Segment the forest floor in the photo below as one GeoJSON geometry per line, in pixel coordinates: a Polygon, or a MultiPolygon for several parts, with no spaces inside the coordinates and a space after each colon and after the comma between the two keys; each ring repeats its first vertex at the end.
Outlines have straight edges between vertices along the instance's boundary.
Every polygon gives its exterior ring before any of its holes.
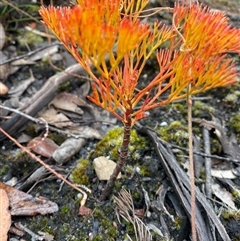
{"type": "MultiPolygon", "coordinates": [[[[156,143],[148,136],[135,129],[132,134],[131,149],[127,164],[122,173],[122,177],[118,179],[112,195],[104,202],[99,202],[98,197],[106,182],[98,179],[93,166],[93,160],[102,155],[116,162],[121,141],[122,125],[112,116],[87,101],[86,97],[91,91],[89,81],[80,68],[75,67],[71,74],[58,86],[54,86],[58,95],[57,99],[35,98],[35,102],[28,106],[29,114],[37,118],[43,116],[52,105],[57,106],[58,102],[63,105],[75,95],[79,97],[79,108],[70,114],[69,105],[65,110],[54,113],[54,121],[59,121],[57,114],[62,113],[71,117],[71,124],[55,126],[66,134],[50,129],[47,137],[60,146],[69,139],[69,149],[62,154],[58,162],[41,153],[42,149],[34,150],[41,159],[59,173],[76,184],[87,186],[83,188],[88,194],[84,209],[80,209],[81,196],[78,191],[67,185],[50,173],[43,169],[39,163],[8,139],[0,135],[0,181],[9,184],[15,182],[15,188],[31,195],[29,206],[22,209],[20,203],[17,209],[18,215],[12,215],[12,229],[8,235],[8,240],[52,240],[61,241],[104,240],[109,241],[146,240],[191,240],[191,233],[189,217],[184,208],[156,151],[156,143]],[[49,203],[45,206],[47,214],[41,216],[41,202],[33,197],[44,197],[49,203]],[[77,144],[65,132],[71,133],[72,129],[76,135],[81,135],[77,144]],[[22,235],[14,230],[15,226],[23,231],[22,235]],[[129,205],[129,211],[118,205],[122,202],[124,207],[129,205]],[[68,152],[76,153],[71,157],[68,152]],[[38,176],[32,177],[33,172],[38,176]],[[31,216],[35,212],[40,214],[31,216]],[[150,230],[150,237],[146,230],[150,230]]],[[[207,124],[211,123],[210,138],[210,146],[212,174],[212,198],[208,200],[230,237],[234,241],[240,240],[240,167],[233,157],[240,157],[239,145],[240,141],[240,82],[233,85],[212,90],[197,96],[193,97],[193,133],[199,142],[195,143],[195,151],[203,152],[204,144],[203,127],[198,120],[203,118],[207,124]]],[[[8,55],[0,56],[3,60],[14,59],[25,54],[24,60],[16,70],[11,61],[0,70],[0,80],[11,90],[8,94],[0,97],[0,104],[16,109],[25,105],[31,97],[45,94],[41,88],[63,71],[76,63],[62,45],[52,40],[49,51],[53,51],[50,57],[38,50],[49,45],[49,39],[40,33],[46,33],[43,25],[37,20],[41,19],[38,14],[39,3],[30,5],[29,1],[15,0],[8,3],[4,0],[0,5],[0,19],[7,37],[1,52],[8,55]],[[30,14],[34,19],[27,16],[23,12],[30,14]],[[12,91],[18,86],[18,93],[12,91]],[[28,31],[31,26],[35,31],[28,31]],[[12,4],[18,7],[17,11],[12,4]]],[[[188,172],[189,162],[188,157],[187,108],[184,100],[151,111],[148,117],[139,123],[144,127],[148,126],[157,133],[159,137],[171,145],[170,148],[181,169],[188,172]]],[[[40,125],[29,120],[25,123],[16,118],[16,122],[8,126],[9,133],[25,146],[36,138],[46,133],[46,125],[40,125]],[[21,128],[16,128],[21,121],[21,128]]],[[[238,0],[230,1],[213,0],[208,2],[212,9],[225,11],[233,26],[240,27],[240,4],[238,0]]],[[[205,180],[205,167],[203,162],[196,170],[196,184],[204,196],[205,180]]],[[[157,63],[150,60],[141,84],[157,72],[157,63]]],[[[12,112],[0,109],[0,127],[7,123],[12,112]]],[[[166,22],[170,21],[169,15],[160,13],[153,18],[166,22]]],[[[168,6],[169,1],[158,1],[151,2],[153,7],[168,6]]],[[[44,143],[40,147],[51,153],[52,144],[44,143]]],[[[238,70],[240,70],[240,56],[234,56],[238,70]]],[[[216,240],[222,240],[217,233],[216,240]]],[[[55,5],[63,4],[59,0],[55,5]]]]}

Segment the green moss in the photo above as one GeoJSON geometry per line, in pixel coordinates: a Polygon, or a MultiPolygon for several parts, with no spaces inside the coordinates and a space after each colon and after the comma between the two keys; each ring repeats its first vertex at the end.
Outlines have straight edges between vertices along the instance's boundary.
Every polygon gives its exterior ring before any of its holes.
{"type": "Polygon", "coordinates": [[[188,136],[189,138],[187,127],[182,122],[178,121],[173,121],[170,125],[159,128],[158,132],[162,138],[163,139],[168,142],[176,144],[180,146],[182,146],[186,147],[188,144],[188,136]]]}
{"type": "Polygon", "coordinates": [[[198,117],[204,114],[204,113],[213,114],[215,113],[215,109],[211,106],[210,105],[205,103],[201,101],[195,101],[193,107],[193,111],[192,111],[194,116],[198,116],[198,117]]]}
{"type": "MultiPolygon", "coordinates": [[[[117,161],[119,153],[119,151],[121,147],[123,139],[123,128],[119,127],[115,127],[109,131],[108,132],[96,146],[94,151],[90,154],[91,158],[95,158],[101,156],[109,156],[111,160],[116,161],[117,161]]],[[[137,134],[136,130],[132,130],[131,133],[130,139],[129,150],[130,159],[134,160],[138,160],[140,157],[140,151],[145,150],[146,150],[147,146],[147,142],[145,138],[137,134]]]]}
{"type": "Polygon", "coordinates": [[[223,100],[224,102],[230,105],[233,105],[237,103],[239,99],[240,95],[240,91],[239,90],[235,90],[237,91],[233,91],[232,93],[227,94],[227,95],[223,100]]]}
{"type": "Polygon", "coordinates": [[[26,129],[26,133],[31,136],[36,136],[37,134],[34,124],[29,124],[26,129]]]}
{"type": "Polygon", "coordinates": [[[151,176],[152,174],[150,170],[149,171],[149,166],[145,165],[141,165],[139,166],[140,170],[140,173],[139,171],[140,175],[145,176],[151,176]]]}
{"type": "Polygon", "coordinates": [[[10,155],[8,155],[6,160],[10,162],[14,162],[16,169],[17,169],[19,165],[19,167],[22,172],[25,167],[26,167],[26,173],[27,175],[27,171],[29,171],[30,166],[32,166],[31,164],[37,163],[35,162],[33,162],[33,160],[31,156],[23,150],[22,149],[18,149],[10,155]]]}
{"type": "Polygon", "coordinates": [[[203,168],[201,171],[200,175],[200,179],[205,180],[206,180],[206,170],[203,168]]]}
{"type": "Polygon", "coordinates": [[[238,142],[240,142],[240,113],[237,113],[233,114],[228,123],[228,127],[230,130],[230,131],[234,133],[238,142]]]}
{"type": "Polygon", "coordinates": [[[59,86],[58,89],[59,92],[70,91],[72,88],[70,81],[68,81],[64,83],[59,86]]]}
{"type": "Polygon", "coordinates": [[[222,212],[221,217],[226,220],[227,220],[231,218],[236,219],[234,220],[239,220],[240,222],[240,210],[236,210],[238,211],[229,209],[227,211],[226,209],[222,212]]]}
{"type": "Polygon", "coordinates": [[[106,231],[107,236],[112,237],[112,238],[118,235],[118,232],[116,228],[112,225],[112,227],[109,227],[106,231]]]}
{"type": "Polygon", "coordinates": [[[60,212],[63,214],[65,214],[69,212],[69,207],[66,205],[65,205],[60,208],[60,212]]]}
{"type": "Polygon", "coordinates": [[[183,117],[181,118],[187,120],[187,115],[188,111],[186,103],[186,101],[180,101],[182,102],[178,102],[167,105],[169,106],[169,110],[168,110],[169,112],[174,111],[176,113],[178,114],[176,115],[180,115],[183,117]]]}
{"type": "Polygon", "coordinates": [[[0,172],[0,176],[1,176],[5,175],[8,171],[9,170],[9,166],[7,165],[5,165],[1,167],[0,172]]]}
{"type": "Polygon", "coordinates": [[[118,234],[118,230],[114,227],[112,223],[109,219],[108,216],[112,215],[113,211],[114,210],[110,207],[106,206],[102,208],[98,207],[96,207],[93,213],[93,218],[99,220],[100,226],[99,230],[100,228],[102,231],[102,233],[98,235],[100,235],[102,239],[98,239],[100,238],[97,236],[92,240],[103,240],[114,241],[116,238],[118,234]]]}
{"type": "Polygon", "coordinates": [[[103,236],[100,234],[97,235],[91,240],[96,241],[100,241],[104,240],[103,236]]]}
{"type": "MultiPolygon", "coordinates": [[[[131,238],[135,237],[135,232],[134,227],[132,223],[127,221],[128,220],[123,219],[122,222],[125,226],[126,228],[126,232],[131,238]]],[[[135,240],[134,238],[133,240],[135,240]]]]}
{"type": "Polygon", "coordinates": [[[24,46],[25,48],[26,44],[31,45],[33,45],[37,43],[43,43],[43,38],[41,36],[37,35],[34,33],[30,31],[27,31],[17,37],[18,43],[19,41],[20,46],[24,46]]]}
{"type": "Polygon", "coordinates": [[[125,172],[127,174],[131,175],[134,170],[134,167],[130,165],[126,165],[125,172]]]}
{"type": "Polygon", "coordinates": [[[63,223],[61,227],[61,232],[65,234],[68,234],[69,230],[69,224],[65,223],[63,223]]]}
{"type": "Polygon", "coordinates": [[[218,139],[213,138],[211,141],[211,153],[215,154],[216,153],[221,153],[222,151],[222,146],[218,139]]]}
{"type": "Polygon", "coordinates": [[[49,223],[51,223],[49,219],[49,217],[45,216],[41,216],[39,215],[37,219],[35,218],[33,218],[31,224],[31,228],[38,230],[40,230],[44,232],[48,233],[52,235],[56,238],[57,234],[56,229],[55,231],[52,227],[52,224],[49,223]]]}
{"type": "Polygon", "coordinates": [[[232,194],[234,197],[235,198],[238,200],[240,200],[240,198],[239,191],[235,190],[234,191],[233,189],[232,194]]]}
{"type": "Polygon", "coordinates": [[[65,135],[58,133],[54,132],[51,132],[48,134],[48,138],[54,141],[57,145],[61,145],[67,138],[66,135],[65,135]]]}
{"type": "Polygon", "coordinates": [[[177,217],[174,222],[174,224],[177,230],[180,230],[181,228],[183,219],[179,217],[177,217]]]}
{"type": "Polygon", "coordinates": [[[70,176],[71,181],[77,184],[80,184],[88,186],[89,184],[89,178],[87,174],[87,168],[90,167],[89,161],[85,159],[79,159],[77,166],[75,167],[70,176]]]}
{"type": "Polygon", "coordinates": [[[232,116],[228,125],[233,128],[234,131],[240,133],[240,113],[236,113],[238,114],[235,114],[232,116]]]}

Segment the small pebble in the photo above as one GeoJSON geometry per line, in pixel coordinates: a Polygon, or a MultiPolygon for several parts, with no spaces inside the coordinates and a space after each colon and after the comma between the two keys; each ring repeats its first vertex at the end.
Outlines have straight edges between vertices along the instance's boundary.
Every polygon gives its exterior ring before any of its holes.
{"type": "Polygon", "coordinates": [[[163,121],[164,122],[161,122],[160,126],[163,127],[168,125],[167,122],[163,121]]]}

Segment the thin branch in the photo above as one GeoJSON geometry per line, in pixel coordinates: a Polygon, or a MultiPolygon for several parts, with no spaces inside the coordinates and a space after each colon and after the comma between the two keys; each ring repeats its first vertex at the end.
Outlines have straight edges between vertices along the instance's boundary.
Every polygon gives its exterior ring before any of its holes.
{"type": "MultiPolygon", "coordinates": [[[[211,159],[209,157],[205,157],[205,162],[206,178],[206,182],[205,187],[206,195],[209,199],[210,198],[212,197],[211,192],[211,186],[212,182],[211,173],[211,159]]],[[[210,145],[209,130],[207,128],[203,127],[203,131],[204,149],[205,153],[209,155],[210,153],[210,145]]]]}
{"type": "MultiPolygon", "coordinates": [[[[197,241],[196,221],[196,212],[195,207],[196,209],[195,194],[195,179],[194,170],[193,151],[193,144],[192,125],[192,102],[191,95],[188,95],[187,101],[188,109],[188,123],[189,141],[189,153],[190,171],[190,176],[191,194],[191,219],[192,237],[193,241],[197,241]]],[[[191,86],[189,83],[189,88],[191,88],[191,86]]]]}
{"type": "Polygon", "coordinates": [[[26,118],[37,124],[41,125],[45,125],[45,127],[47,123],[50,130],[51,130],[63,135],[70,136],[77,139],[82,138],[84,138],[85,140],[86,136],[84,135],[74,134],[69,131],[64,131],[54,127],[50,126],[49,125],[51,125],[51,123],[48,123],[42,118],[35,118],[16,109],[11,108],[6,106],[0,105],[0,110],[1,108],[15,113],[25,117],[26,118]]]}
{"type": "Polygon", "coordinates": [[[34,50],[29,52],[26,54],[21,55],[5,60],[7,61],[0,62],[0,66],[20,59],[23,59],[39,52],[50,47],[57,45],[64,45],[60,42],[54,42],[50,44],[48,44],[48,45],[34,50]]]}

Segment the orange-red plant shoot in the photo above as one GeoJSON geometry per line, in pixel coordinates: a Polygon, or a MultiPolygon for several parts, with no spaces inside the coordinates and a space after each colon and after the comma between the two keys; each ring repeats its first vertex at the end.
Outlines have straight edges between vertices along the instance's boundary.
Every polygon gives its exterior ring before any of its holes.
{"type": "Polygon", "coordinates": [[[229,26],[227,17],[221,12],[213,12],[209,9],[198,4],[177,4],[173,9],[172,28],[159,23],[150,24],[141,21],[139,17],[142,11],[147,4],[149,0],[78,0],[76,5],[72,7],[41,7],[40,13],[46,26],[50,28],[53,32],[75,58],[85,69],[92,78],[93,95],[89,99],[97,105],[109,111],[124,123],[124,136],[117,166],[109,182],[102,199],[109,193],[118,174],[127,158],[130,130],[137,121],[146,116],[145,112],[152,109],[180,99],[186,98],[187,94],[196,94],[213,88],[227,85],[236,82],[237,73],[231,58],[226,55],[230,52],[240,53],[240,30],[229,26]],[[154,53],[159,65],[159,71],[153,79],[148,81],[142,89],[137,88],[139,78],[147,61],[154,53]],[[99,76],[93,73],[90,67],[90,63],[98,70],[99,76]],[[191,84],[190,92],[186,93],[186,87],[191,84]],[[159,49],[164,42],[168,48],[159,49]]]}

